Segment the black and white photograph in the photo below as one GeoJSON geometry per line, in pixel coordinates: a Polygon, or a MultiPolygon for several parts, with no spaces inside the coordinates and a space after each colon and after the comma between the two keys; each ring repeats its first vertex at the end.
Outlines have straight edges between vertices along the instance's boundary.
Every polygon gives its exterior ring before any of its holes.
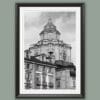
{"type": "Polygon", "coordinates": [[[79,3],[75,4],[43,4],[22,4],[18,3],[20,4],[16,4],[16,50],[16,81],[16,97],[83,97],[84,93],[84,69],[85,65],[84,58],[84,19],[83,8],[84,4],[79,3]]]}

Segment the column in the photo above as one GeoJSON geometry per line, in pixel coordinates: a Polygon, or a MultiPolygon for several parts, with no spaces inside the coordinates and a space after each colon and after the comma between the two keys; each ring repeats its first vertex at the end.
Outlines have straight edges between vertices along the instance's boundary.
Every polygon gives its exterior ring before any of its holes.
{"type": "Polygon", "coordinates": [[[67,70],[65,71],[66,73],[66,77],[65,75],[66,81],[66,88],[70,88],[70,83],[71,85],[70,80],[70,70],[65,69],[67,70]]]}
{"type": "Polygon", "coordinates": [[[43,80],[43,67],[45,66],[40,66],[42,67],[41,70],[40,76],[41,80],[40,84],[41,83],[40,89],[43,89],[43,82],[42,84],[43,80]]]}
{"type": "Polygon", "coordinates": [[[49,78],[48,74],[49,68],[47,68],[46,73],[46,77],[47,89],[49,89],[49,78]]]}
{"type": "Polygon", "coordinates": [[[56,83],[55,80],[56,78],[55,73],[56,75],[55,68],[53,68],[53,89],[57,88],[56,87],[56,83]]]}
{"type": "Polygon", "coordinates": [[[31,84],[33,90],[35,87],[35,64],[32,64],[31,68],[32,66],[32,86],[31,84]]]}
{"type": "Polygon", "coordinates": [[[43,83],[42,85],[43,79],[42,71],[40,75],[41,79],[41,84],[40,89],[44,88],[42,87],[43,83]]]}
{"type": "Polygon", "coordinates": [[[65,89],[66,85],[66,75],[67,73],[63,70],[61,73],[61,74],[60,87],[61,89],[65,89]]]}

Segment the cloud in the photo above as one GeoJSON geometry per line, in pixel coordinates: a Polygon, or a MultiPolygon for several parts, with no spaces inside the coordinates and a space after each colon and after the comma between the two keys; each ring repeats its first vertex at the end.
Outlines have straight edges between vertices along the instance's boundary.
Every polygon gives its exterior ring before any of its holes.
{"type": "Polygon", "coordinates": [[[39,26],[39,22],[38,24],[40,18],[41,12],[34,12],[36,13],[32,12],[25,12],[24,16],[25,14],[24,19],[24,25],[25,29],[27,29],[33,26],[35,27],[39,26]]]}

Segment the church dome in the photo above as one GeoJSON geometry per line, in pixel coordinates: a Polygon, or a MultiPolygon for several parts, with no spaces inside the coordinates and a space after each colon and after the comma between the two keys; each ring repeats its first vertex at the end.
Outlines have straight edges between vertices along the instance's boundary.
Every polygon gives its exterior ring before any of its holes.
{"type": "Polygon", "coordinates": [[[51,33],[55,32],[55,33],[60,35],[60,33],[56,28],[56,27],[53,23],[51,18],[49,18],[47,23],[44,27],[44,29],[40,34],[40,35],[46,33],[51,33]]]}
{"type": "Polygon", "coordinates": [[[44,30],[53,30],[54,29],[55,31],[56,27],[52,22],[52,19],[50,18],[49,17],[48,22],[44,27],[44,30]]]}

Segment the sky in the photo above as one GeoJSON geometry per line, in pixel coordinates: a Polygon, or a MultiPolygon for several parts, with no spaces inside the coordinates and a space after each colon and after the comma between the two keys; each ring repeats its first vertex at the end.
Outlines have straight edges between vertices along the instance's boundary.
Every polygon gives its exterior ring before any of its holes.
{"type": "Polygon", "coordinates": [[[53,23],[56,27],[59,32],[61,33],[60,40],[62,40],[66,43],[71,44],[72,48],[72,57],[71,55],[72,62],[75,62],[75,47],[76,49],[75,43],[76,39],[75,41],[75,28],[76,24],[75,20],[76,22],[75,18],[76,20],[75,12],[36,12],[32,11],[34,12],[25,12],[24,15],[24,33],[25,31],[24,36],[24,49],[28,49],[29,48],[31,44],[37,43],[40,39],[39,33],[43,30],[45,24],[46,25],[47,23],[49,18],[51,18],[53,23]]]}

